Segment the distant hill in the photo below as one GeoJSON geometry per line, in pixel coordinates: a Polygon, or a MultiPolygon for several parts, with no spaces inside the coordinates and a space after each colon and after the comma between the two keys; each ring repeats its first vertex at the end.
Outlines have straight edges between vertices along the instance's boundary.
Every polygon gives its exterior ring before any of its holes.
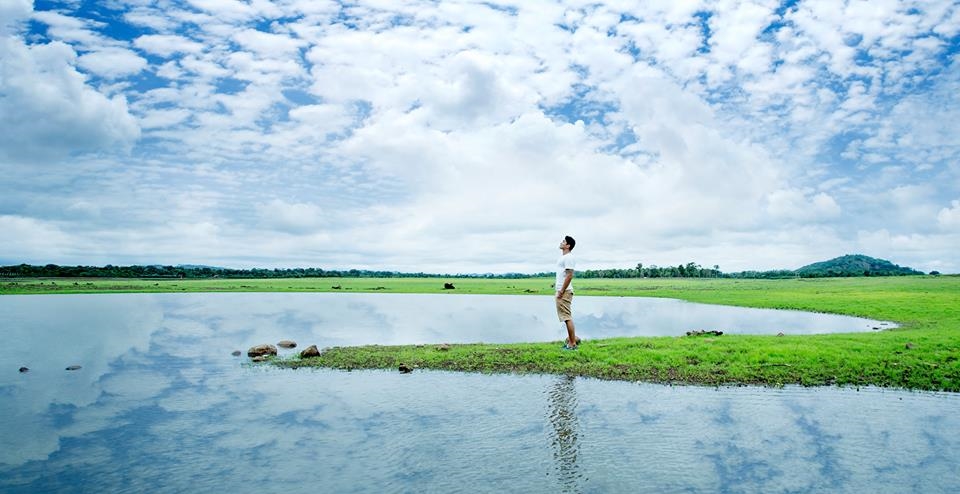
{"type": "Polygon", "coordinates": [[[902,267],[886,260],[873,258],[868,256],[858,254],[856,255],[846,255],[826,261],[810,264],[798,269],[794,272],[802,277],[840,277],[863,276],[885,276],[918,275],[923,273],[908,267],[902,267]]]}

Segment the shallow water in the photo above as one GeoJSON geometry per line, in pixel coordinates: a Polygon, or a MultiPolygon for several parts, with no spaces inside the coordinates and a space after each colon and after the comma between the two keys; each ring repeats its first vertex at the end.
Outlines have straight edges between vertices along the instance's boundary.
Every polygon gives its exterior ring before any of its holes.
{"type": "MultiPolygon", "coordinates": [[[[960,490],[960,395],[871,389],[675,387],[552,376],[484,375],[418,371],[408,375],[379,371],[284,370],[249,366],[228,350],[288,338],[324,345],[311,318],[333,318],[333,313],[364,314],[370,310],[357,300],[351,308],[333,308],[321,297],[304,297],[291,307],[280,294],[89,296],[0,297],[0,315],[9,348],[0,357],[0,492],[202,492],[206,491],[365,492],[849,492],[955,492],[960,490]],[[64,371],[71,363],[84,366],[78,371],[64,371]],[[22,364],[32,369],[22,374],[14,370],[22,364]]],[[[377,333],[375,317],[355,337],[341,336],[339,341],[363,342],[377,333]]],[[[413,310],[397,309],[381,314],[380,321],[412,319],[413,310]]],[[[398,328],[388,338],[407,342],[398,328]]],[[[432,332],[415,334],[432,342],[432,332]]]]}
{"type": "MultiPolygon", "coordinates": [[[[64,337],[80,340],[144,338],[150,329],[169,330],[188,335],[192,345],[206,345],[196,351],[209,352],[214,344],[239,348],[286,339],[322,347],[370,344],[459,343],[482,342],[495,343],[562,340],[566,335],[563,325],[557,320],[552,296],[413,294],[247,293],[197,293],[193,294],[129,294],[29,296],[5,296],[0,301],[6,320],[28,319],[30,325],[10,325],[8,331],[37,333],[16,339],[33,345],[55,334],[61,348],[64,337]]],[[[686,331],[701,329],[746,334],[801,334],[868,331],[896,326],[891,323],[853,317],[795,311],[745,308],[691,303],[672,299],[576,296],[574,303],[574,315],[579,335],[589,339],[623,336],[656,336],[683,335],[686,331]]],[[[28,352],[28,348],[14,348],[19,353],[28,352]]],[[[128,344],[117,340],[118,347],[128,344]]]]}

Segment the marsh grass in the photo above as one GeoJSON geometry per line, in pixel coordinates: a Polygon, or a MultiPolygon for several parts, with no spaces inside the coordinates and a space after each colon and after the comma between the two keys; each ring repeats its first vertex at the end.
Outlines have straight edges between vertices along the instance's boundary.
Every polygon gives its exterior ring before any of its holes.
{"type": "MultiPolygon", "coordinates": [[[[766,385],[866,385],[927,390],[960,391],[960,276],[762,280],[700,279],[577,279],[575,283],[578,295],[667,297],[702,303],[834,313],[897,322],[901,328],[867,333],[792,336],[638,337],[585,341],[576,352],[561,351],[560,342],[505,344],[454,344],[442,351],[437,345],[371,346],[326,349],[320,357],[275,359],[271,363],[283,367],[324,367],[340,369],[396,369],[402,363],[415,368],[479,372],[568,374],[622,380],[713,385],[755,384],[766,385]]],[[[20,280],[0,282],[0,293],[64,293],[257,291],[282,292],[286,291],[509,294],[552,294],[550,278],[502,279],[432,278],[306,278],[271,280],[20,280]],[[443,290],[444,282],[455,283],[455,290],[443,290]]]]}

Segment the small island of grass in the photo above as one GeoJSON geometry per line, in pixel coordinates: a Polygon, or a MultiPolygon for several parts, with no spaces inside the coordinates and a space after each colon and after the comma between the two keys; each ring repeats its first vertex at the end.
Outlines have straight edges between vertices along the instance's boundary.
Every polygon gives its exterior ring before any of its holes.
{"type": "MultiPolygon", "coordinates": [[[[317,367],[340,369],[398,369],[401,364],[409,368],[496,373],[550,373],[634,381],[704,385],[829,385],[872,386],[960,392],[960,277],[913,277],[770,280],[578,280],[579,295],[642,296],[666,297],[704,303],[823,312],[894,321],[902,327],[869,333],[769,336],[742,335],[616,338],[584,342],[576,352],[561,351],[559,342],[505,344],[471,344],[338,347],[326,349],[319,357],[274,359],[271,364],[286,368],[317,367]]],[[[550,293],[548,288],[527,280],[457,280],[469,293],[550,293]]],[[[388,288],[391,280],[377,280],[388,288]]]]}

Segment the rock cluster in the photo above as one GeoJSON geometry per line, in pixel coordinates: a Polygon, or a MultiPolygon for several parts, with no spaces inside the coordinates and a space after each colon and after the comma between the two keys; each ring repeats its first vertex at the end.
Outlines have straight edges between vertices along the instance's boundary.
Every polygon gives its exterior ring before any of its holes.
{"type": "MultiPolygon", "coordinates": [[[[253,362],[261,362],[266,361],[269,356],[275,356],[279,353],[277,347],[288,349],[297,347],[297,343],[290,340],[281,340],[276,346],[269,344],[263,344],[252,347],[248,350],[247,355],[251,358],[253,362]]],[[[305,358],[318,357],[322,354],[316,345],[311,345],[299,353],[300,358],[305,358]]],[[[238,352],[233,352],[235,356],[241,354],[238,352]]]]}

